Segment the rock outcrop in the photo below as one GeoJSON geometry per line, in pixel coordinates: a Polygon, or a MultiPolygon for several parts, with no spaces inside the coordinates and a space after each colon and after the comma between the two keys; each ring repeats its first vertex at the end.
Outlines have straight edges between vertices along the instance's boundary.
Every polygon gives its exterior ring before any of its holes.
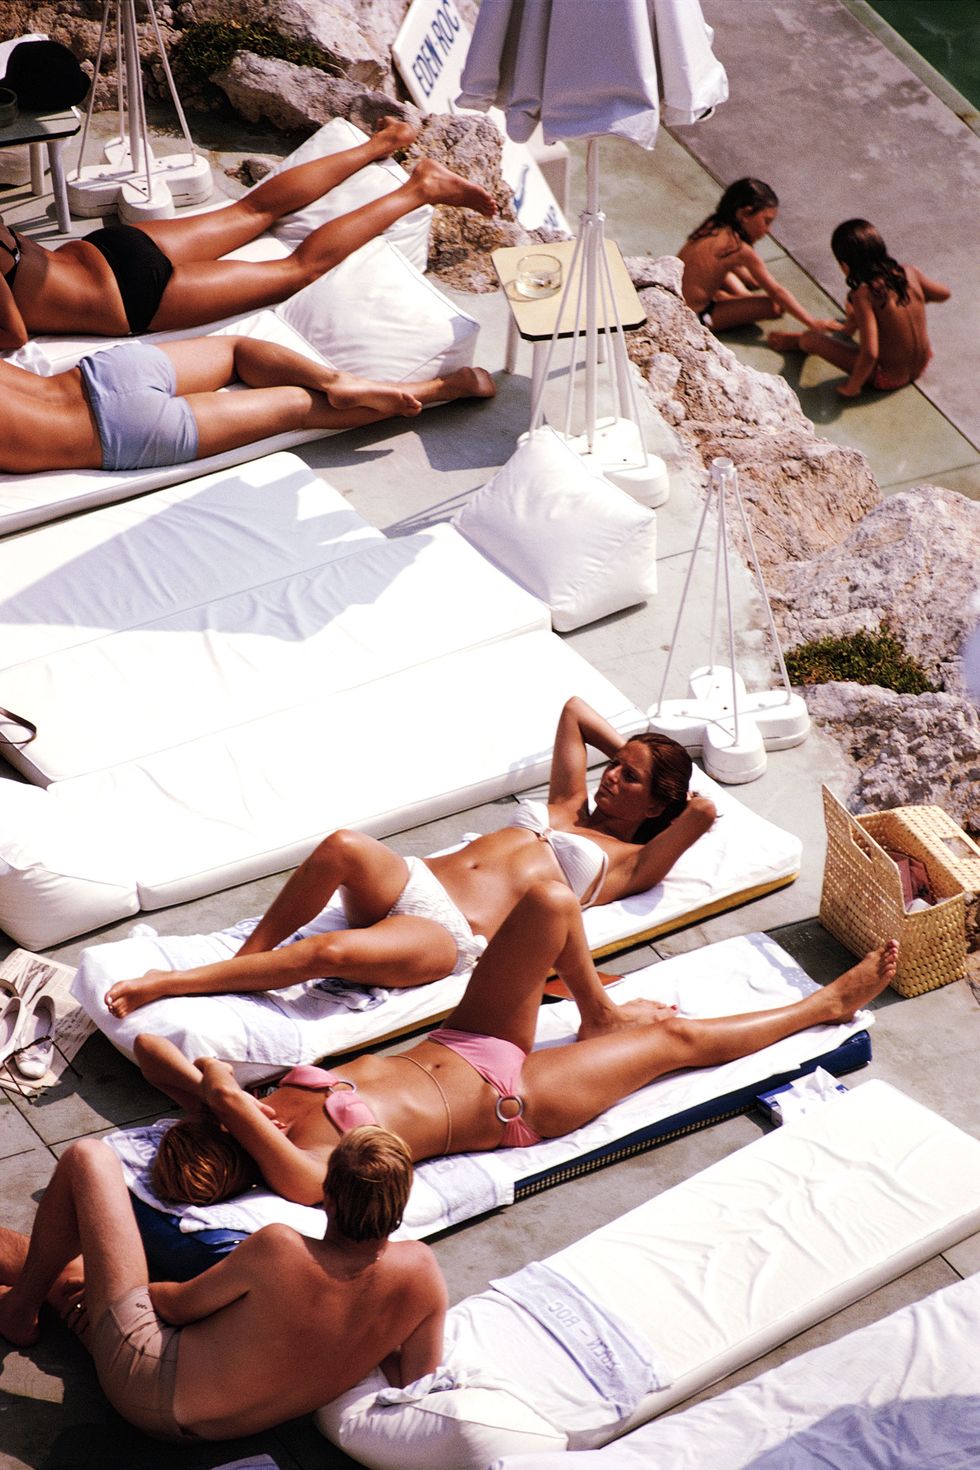
{"type": "Polygon", "coordinates": [[[767,579],[788,561],[806,560],[840,541],[881,497],[864,455],[818,437],[786,380],[749,369],[697,319],[681,297],[681,263],[672,256],[660,259],[632,258],[627,263],[647,313],[647,324],[629,335],[629,353],[646,380],[651,400],[706,467],[716,455],[731,458],[739,472],[739,484],[750,516],[757,552],[767,579]]]}
{"type": "Polygon", "coordinates": [[[411,104],[398,102],[386,92],[366,89],[364,85],[344,77],[330,75],[320,69],[262,56],[243,49],[235,54],[227,68],[212,74],[211,80],[221,88],[236,111],[251,122],[263,121],[282,131],[311,133],[334,117],[346,117],[369,132],[378,118],[388,113],[396,113],[418,123],[421,116],[411,104]]]}
{"type": "Polygon", "coordinates": [[[879,810],[907,804],[938,804],[971,832],[980,834],[980,716],[972,702],[950,693],[932,693],[914,696],[852,683],[836,683],[808,687],[805,692],[809,713],[836,737],[857,767],[857,785],[848,803],[854,811],[879,810]]]}
{"type": "Polygon", "coordinates": [[[980,573],[980,505],[951,490],[925,486],[890,497],[878,504],[840,544],[807,561],[787,564],[778,577],[773,603],[789,641],[795,643],[877,627],[884,616],[898,633],[906,648],[925,669],[932,681],[951,693],[966,694],[959,653],[976,620],[973,599],[980,573]]]}

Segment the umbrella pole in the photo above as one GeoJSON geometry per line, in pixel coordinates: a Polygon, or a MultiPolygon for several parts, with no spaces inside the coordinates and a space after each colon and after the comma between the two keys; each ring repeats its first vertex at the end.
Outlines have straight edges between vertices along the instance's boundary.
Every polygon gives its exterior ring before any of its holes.
{"type": "Polygon", "coordinates": [[[587,206],[582,219],[585,236],[584,253],[584,266],[586,273],[586,433],[589,452],[593,452],[597,419],[598,317],[599,252],[604,248],[604,215],[599,211],[598,192],[598,139],[591,138],[587,150],[587,206]]]}
{"type": "MultiPolygon", "coordinates": [[[[565,405],[565,436],[579,453],[594,459],[600,470],[651,507],[667,498],[669,484],[665,463],[648,452],[641,411],[626,349],[623,322],[606,248],[605,215],[599,205],[599,139],[591,138],[587,144],[586,205],[580,216],[579,232],[549,351],[548,363],[563,320],[576,265],[580,266],[565,405]],[[585,396],[584,431],[573,437],[571,432],[580,341],[585,343],[585,396]],[[599,366],[605,360],[613,406],[610,420],[599,423],[599,366]]],[[[542,421],[543,380],[532,411],[532,428],[542,421]]]]}

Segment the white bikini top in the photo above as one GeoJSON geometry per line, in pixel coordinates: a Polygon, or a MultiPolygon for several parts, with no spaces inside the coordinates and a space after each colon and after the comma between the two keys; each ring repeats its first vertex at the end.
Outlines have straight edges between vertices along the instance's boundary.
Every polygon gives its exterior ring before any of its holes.
{"type": "Polygon", "coordinates": [[[598,843],[582,834],[553,828],[549,825],[547,804],[541,800],[524,800],[519,801],[517,814],[509,825],[533,831],[551,847],[566,882],[584,908],[592,907],[601,891],[608,867],[608,854],[598,843]]]}

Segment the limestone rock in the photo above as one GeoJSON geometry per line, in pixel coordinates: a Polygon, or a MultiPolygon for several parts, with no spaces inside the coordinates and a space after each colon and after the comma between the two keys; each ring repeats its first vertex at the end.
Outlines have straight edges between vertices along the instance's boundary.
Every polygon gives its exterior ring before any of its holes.
{"type": "Polygon", "coordinates": [[[680,297],[682,264],[674,257],[658,259],[639,257],[628,262],[647,314],[647,324],[627,337],[630,357],[640,368],[654,403],[685,441],[696,450],[705,469],[716,455],[731,458],[739,470],[739,482],[765,577],[787,562],[808,558],[837,543],[877,501],[880,493],[863,455],[818,437],[786,380],[747,368],[702,324],[680,297]]]}
{"type": "Polygon", "coordinates": [[[809,427],[795,394],[783,378],[761,374],[742,366],[729,348],[719,341],[685,304],[680,293],[681,264],[675,257],[656,258],[631,258],[630,267],[648,317],[646,325],[628,335],[630,355],[642,369],[649,357],[658,352],[670,352],[680,363],[677,391],[688,431],[698,433],[698,426],[737,416],[740,421],[764,427],[780,427],[787,423],[809,427]]]}
{"type": "Polygon", "coordinates": [[[486,116],[437,114],[424,119],[419,136],[408,157],[430,157],[488,190],[497,201],[498,215],[490,220],[471,210],[440,206],[436,208],[430,233],[429,269],[442,283],[457,289],[484,292],[496,289],[499,284],[489,257],[491,251],[502,246],[526,243],[533,238],[515,220],[511,193],[501,178],[500,167],[502,139],[494,123],[486,116]]]}
{"type": "MultiPolygon", "coordinates": [[[[403,0],[333,0],[327,5],[321,0],[239,0],[234,13],[244,23],[260,23],[291,39],[314,42],[334,62],[340,75],[361,88],[394,90],[395,82],[389,51],[407,7],[403,0]]],[[[193,18],[197,23],[229,20],[228,0],[193,0],[193,18]]]]}
{"type": "Polygon", "coordinates": [[[956,693],[965,693],[959,654],[976,621],[974,602],[980,564],[980,505],[952,490],[922,485],[878,503],[842,543],[808,560],[785,566],[773,598],[782,629],[792,643],[876,628],[886,618],[909,651],[926,669],[933,681],[956,693]]]}
{"type": "Polygon", "coordinates": [[[882,810],[906,804],[934,804],[942,807],[973,835],[980,833],[980,715],[971,701],[946,692],[913,696],[851,682],[809,686],[804,693],[811,716],[835,735],[858,766],[859,780],[850,804],[854,810],[882,810]]]}
{"type": "Polygon", "coordinates": [[[211,79],[223,90],[234,108],[251,123],[264,120],[285,131],[311,132],[333,117],[346,115],[360,89],[353,82],[329,76],[317,68],[305,67],[244,51],[236,53],[227,69],[214,73],[211,79]]]}

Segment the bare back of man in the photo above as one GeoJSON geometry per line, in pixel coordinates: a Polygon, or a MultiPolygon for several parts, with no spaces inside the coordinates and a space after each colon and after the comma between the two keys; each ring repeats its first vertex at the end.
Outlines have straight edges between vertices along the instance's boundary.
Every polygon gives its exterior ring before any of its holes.
{"type": "Polygon", "coordinates": [[[39,1337],[41,1307],[47,1300],[90,1348],[105,1396],[128,1421],[144,1432],[165,1440],[220,1439],[260,1431],[330,1401],[379,1365],[398,1386],[432,1371],[440,1362],[447,1293],[432,1251],[420,1243],[389,1244],[387,1237],[400,1222],[411,1184],[411,1162],[406,1143],[378,1126],[352,1129],[332,1152],[323,1198],[329,1214],[325,1240],[309,1242],[287,1226],[267,1226],[202,1275],[184,1283],[149,1283],[146,1258],[118,1158],[100,1139],[80,1139],[63,1153],[41,1202],[30,1240],[4,1229],[0,1238],[0,1334],[18,1346],[31,1346],[39,1337]]]}
{"type": "Polygon", "coordinates": [[[438,1273],[429,1249],[415,1243],[368,1242],[352,1249],[350,1243],[312,1242],[285,1226],[271,1226],[249,1238],[214,1269],[179,1288],[167,1283],[150,1286],[151,1298],[163,1319],[175,1321],[221,1298],[225,1304],[182,1330],[177,1365],[175,1416],[185,1428],[209,1440],[251,1433],[310,1411],[346,1391],[382,1362],[396,1383],[409,1382],[435,1366],[413,1335],[427,1332],[438,1273]]]}
{"type": "Polygon", "coordinates": [[[0,470],[17,473],[32,473],[56,468],[69,469],[96,467],[101,463],[101,447],[94,419],[83,392],[80,371],[76,368],[48,377],[42,377],[0,361],[0,430],[3,442],[0,454],[0,470]]]}

